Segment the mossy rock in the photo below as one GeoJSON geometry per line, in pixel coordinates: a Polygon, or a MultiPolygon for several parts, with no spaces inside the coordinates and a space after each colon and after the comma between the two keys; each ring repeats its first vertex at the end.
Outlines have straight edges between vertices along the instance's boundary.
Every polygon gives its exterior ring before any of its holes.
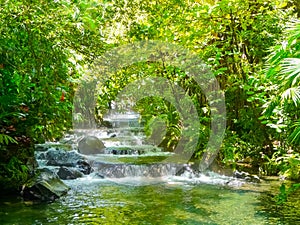
{"type": "Polygon", "coordinates": [[[79,141],[78,145],[78,149],[81,154],[89,155],[93,154],[97,154],[104,153],[105,147],[103,142],[96,137],[94,136],[87,136],[85,137],[79,141]]]}
{"type": "Polygon", "coordinates": [[[58,198],[62,197],[64,195],[68,192],[70,188],[61,181],[56,174],[55,174],[50,170],[45,168],[39,170],[39,174],[34,181],[23,190],[22,191],[23,197],[27,200],[33,200],[49,202],[53,201],[58,198]]]}

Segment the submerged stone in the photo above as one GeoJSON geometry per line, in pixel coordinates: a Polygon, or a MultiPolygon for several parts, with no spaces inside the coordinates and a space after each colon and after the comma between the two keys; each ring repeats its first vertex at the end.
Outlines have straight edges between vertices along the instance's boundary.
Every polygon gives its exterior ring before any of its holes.
{"type": "Polygon", "coordinates": [[[87,158],[76,151],[71,151],[57,150],[52,148],[47,151],[48,152],[43,152],[37,157],[38,159],[43,161],[43,166],[51,166],[51,170],[53,170],[53,172],[58,174],[61,179],[74,179],[83,175],[84,174],[86,175],[91,173],[93,170],[91,165],[87,162],[87,158]]]}

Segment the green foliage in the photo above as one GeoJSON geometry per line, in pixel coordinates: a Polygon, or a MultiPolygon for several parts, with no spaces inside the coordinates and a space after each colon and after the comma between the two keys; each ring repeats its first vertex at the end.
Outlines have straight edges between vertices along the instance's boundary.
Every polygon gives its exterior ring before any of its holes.
{"type": "Polygon", "coordinates": [[[1,85],[2,89],[1,98],[1,116],[5,112],[12,112],[9,114],[19,114],[19,117],[12,117],[8,114],[4,116],[2,126],[6,127],[10,126],[14,127],[15,132],[11,132],[16,136],[25,134],[36,139],[51,138],[52,129],[55,130],[54,123],[58,119],[66,120],[63,114],[70,106],[59,101],[60,95],[64,87],[69,92],[66,81],[68,77],[66,61],[67,61],[67,55],[60,51],[53,38],[50,38],[51,30],[53,23],[49,24],[48,12],[47,14],[36,5],[29,6],[24,1],[24,6],[19,8],[13,7],[14,2],[11,2],[3,7],[4,11],[2,15],[1,24],[2,39],[0,46],[2,54],[1,85]],[[32,16],[38,16],[38,20],[31,21],[32,16]],[[6,19],[7,17],[16,19],[6,19]],[[29,126],[29,129],[23,130],[29,126]]]}
{"type": "Polygon", "coordinates": [[[29,161],[33,158],[33,152],[32,148],[28,148],[24,149],[24,145],[23,147],[17,146],[12,147],[14,148],[10,147],[5,149],[0,150],[1,157],[0,164],[0,190],[6,192],[16,192],[20,191],[22,186],[26,183],[30,181],[34,176],[34,169],[33,171],[34,165],[33,161],[29,161]]]}
{"type": "Polygon", "coordinates": [[[271,96],[266,104],[265,115],[268,118],[274,118],[274,122],[270,124],[281,124],[287,134],[289,143],[296,145],[300,143],[299,123],[297,121],[299,113],[300,94],[299,83],[300,85],[299,74],[299,56],[300,44],[299,40],[300,34],[300,21],[295,20],[288,24],[285,34],[285,37],[279,45],[274,46],[271,50],[272,52],[268,59],[267,76],[272,82],[273,87],[277,87],[272,90],[271,96]]]}
{"type": "Polygon", "coordinates": [[[281,147],[280,147],[273,153],[272,157],[268,157],[268,156],[263,154],[261,157],[265,159],[265,163],[261,166],[261,170],[260,172],[264,175],[279,175],[285,178],[287,178],[293,180],[300,180],[300,154],[289,149],[288,154],[285,149],[281,147]]]}
{"type": "Polygon", "coordinates": [[[13,143],[17,144],[18,142],[16,140],[9,136],[4,134],[0,134],[0,145],[4,144],[8,145],[9,143],[13,143]]]}
{"type": "Polygon", "coordinates": [[[8,189],[14,190],[19,189],[23,184],[27,182],[30,178],[28,167],[21,162],[18,158],[13,156],[7,164],[0,164],[1,169],[0,178],[0,183],[5,185],[1,187],[1,190],[5,189],[6,190],[10,190],[8,189]]]}
{"type": "MultiPolygon", "coordinates": [[[[187,134],[189,140],[199,140],[196,149],[188,149],[192,151],[196,150],[195,157],[200,157],[206,146],[210,133],[210,107],[198,84],[179,68],[166,65],[162,62],[142,62],[123,68],[106,78],[105,82],[96,93],[89,89],[91,85],[83,75],[87,72],[87,67],[98,57],[109,48],[142,40],[160,40],[184,46],[197,55],[210,67],[225,93],[227,112],[227,134],[220,156],[225,163],[232,163],[250,156],[254,162],[259,162],[262,153],[270,165],[285,153],[275,154],[273,148],[274,140],[279,140],[285,148],[287,139],[295,147],[300,143],[299,116],[300,90],[299,85],[299,22],[295,21],[289,25],[286,32],[282,33],[286,23],[299,8],[297,3],[286,0],[257,0],[181,1],[173,0],[143,1],[139,0],[127,1],[96,1],[92,0],[66,1],[49,1],[5,0],[0,3],[1,12],[0,18],[0,144],[14,146],[14,139],[22,146],[47,140],[55,140],[72,127],[71,121],[74,93],[78,82],[87,82],[79,92],[82,96],[78,111],[77,119],[85,127],[90,127],[89,119],[95,119],[102,124],[104,114],[111,106],[120,91],[130,83],[139,79],[149,77],[160,77],[167,78],[175,89],[177,84],[190,97],[198,112],[200,125],[199,129],[187,134]],[[266,71],[261,71],[270,47],[272,52],[268,58],[269,65],[266,71]],[[93,97],[97,99],[95,111],[83,103],[93,103],[93,97]]],[[[134,107],[141,114],[146,126],[146,133],[154,140],[161,140],[160,146],[170,151],[175,148],[183,131],[183,119],[171,103],[159,97],[143,98],[134,107]],[[162,128],[166,128],[164,133],[158,133],[162,128]]],[[[26,173],[20,165],[25,165],[26,157],[32,154],[14,150],[9,154],[4,147],[1,152],[4,156],[2,164],[26,173]]],[[[290,156],[278,161],[280,170],[293,172],[296,176],[294,162],[290,156]],[[289,169],[281,167],[289,164],[289,169]]],[[[25,177],[16,174],[15,178],[24,181],[25,177]]],[[[8,174],[14,169],[7,169],[8,174]]]]}
{"type": "Polygon", "coordinates": [[[298,143],[300,139],[300,122],[299,120],[295,122],[292,126],[293,130],[290,135],[289,134],[288,141],[291,143],[298,143]]]}
{"type": "Polygon", "coordinates": [[[220,152],[219,156],[223,163],[228,165],[232,165],[235,167],[237,161],[242,160],[247,155],[243,154],[242,150],[246,149],[248,150],[249,145],[245,142],[241,140],[235,132],[230,133],[230,131],[227,131],[227,134],[222,146],[220,152]]]}
{"type": "MultiPolygon", "coordinates": [[[[116,38],[109,41],[120,44],[142,40],[157,39],[182,45],[188,48],[194,53],[198,54],[212,69],[226,95],[228,117],[227,119],[228,129],[236,134],[227,141],[226,146],[235,146],[236,138],[240,144],[234,150],[239,157],[232,157],[236,159],[249,156],[259,158],[259,151],[265,151],[270,157],[272,153],[272,136],[278,134],[269,127],[272,121],[264,122],[271,119],[261,118],[262,106],[267,102],[268,94],[266,90],[268,84],[261,73],[261,68],[268,53],[267,51],[280,37],[285,24],[293,14],[293,8],[288,6],[288,1],[269,1],[261,0],[257,1],[225,0],[205,3],[197,1],[193,2],[187,1],[136,1],[129,3],[118,1],[111,2],[110,9],[116,14],[110,22],[112,28],[108,31],[116,38]],[[134,12],[138,12],[138,17],[134,17],[134,12]],[[119,25],[118,31],[113,29],[119,25]]],[[[129,68],[125,68],[110,77],[100,93],[97,105],[97,118],[101,121],[105,108],[109,107],[119,91],[129,83],[140,78],[150,76],[159,76],[164,77],[181,86],[193,100],[199,114],[199,119],[202,125],[199,132],[199,142],[196,155],[200,156],[209,136],[210,117],[209,108],[200,88],[188,78],[180,68],[169,68],[157,63],[140,63],[129,68]]],[[[168,128],[162,143],[166,148],[173,149],[181,133],[181,121],[170,106],[164,101],[152,98],[143,100],[137,104],[137,110],[142,114],[147,125],[151,125],[155,117],[164,118],[168,128]]],[[[195,139],[198,134],[190,134],[195,139]]]]}
{"type": "MultiPolygon", "coordinates": [[[[204,107],[208,107],[205,99],[202,94],[200,88],[192,79],[187,77],[185,73],[174,67],[158,63],[147,63],[143,62],[132,65],[119,71],[115,74],[111,74],[109,79],[100,87],[96,109],[96,116],[101,124],[103,115],[106,111],[106,109],[111,107],[112,101],[115,101],[118,94],[126,85],[136,80],[148,77],[163,77],[169,79],[173,92],[176,87],[175,84],[180,85],[189,96],[197,107],[199,115],[201,115],[201,122],[203,125],[200,130],[202,142],[206,144],[209,130],[208,125],[210,120],[209,117],[209,110],[203,111],[204,107]]],[[[140,113],[145,124],[146,133],[152,141],[159,141],[157,144],[169,151],[174,150],[182,134],[182,118],[181,118],[173,105],[159,96],[142,98],[133,108],[140,113]],[[164,129],[158,128],[165,123],[164,129]],[[157,123],[158,118],[162,122],[157,123]]],[[[188,135],[191,138],[199,138],[199,132],[194,132],[188,135]]],[[[126,110],[125,102],[123,102],[118,104],[120,110],[126,110]],[[123,103],[124,108],[121,107],[123,103]]],[[[181,99],[176,99],[177,103],[181,102],[181,99]]],[[[174,96],[172,90],[169,95],[174,96]]],[[[185,149],[189,149],[188,145],[185,149]]],[[[190,151],[194,151],[194,149],[190,149],[190,151]]]]}
{"type": "Polygon", "coordinates": [[[71,115],[74,89],[80,70],[80,63],[87,63],[92,59],[92,55],[101,53],[103,49],[103,44],[95,26],[102,22],[99,18],[91,18],[90,15],[99,11],[99,6],[94,9],[90,9],[92,2],[71,3],[67,1],[6,1],[1,3],[0,28],[1,34],[0,47],[1,51],[0,60],[1,67],[0,72],[0,108],[1,126],[13,136],[25,135],[32,138],[35,143],[48,139],[54,139],[60,137],[64,131],[71,127],[71,115]]]}
{"type": "Polygon", "coordinates": [[[29,173],[26,169],[26,164],[29,158],[33,157],[32,145],[47,140],[56,140],[65,132],[72,127],[72,112],[74,90],[77,80],[82,72],[82,66],[91,62],[95,56],[101,54],[105,47],[97,28],[103,23],[98,12],[102,11],[102,5],[93,1],[79,1],[75,2],[65,1],[51,1],[5,0],[0,3],[1,12],[0,19],[0,133],[1,185],[15,189],[28,178],[29,173]],[[15,140],[20,144],[15,146],[15,140]]]}
{"type": "Polygon", "coordinates": [[[283,183],[280,187],[280,192],[276,197],[276,202],[278,205],[282,205],[282,204],[286,203],[286,200],[287,202],[289,196],[293,194],[294,192],[300,188],[300,184],[293,184],[289,187],[286,187],[285,183],[284,185],[283,183]]]}
{"type": "Polygon", "coordinates": [[[284,23],[289,17],[287,13],[282,13],[283,9],[280,9],[277,2],[272,1],[218,1],[215,7],[210,12],[209,20],[206,24],[208,31],[207,35],[208,43],[203,52],[203,56],[211,63],[216,75],[219,79],[221,85],[225,90],[227,106],[227,123],[230,130],[236,132],[237,136],[245,142],[255,146],[260,146],[259,151],[266,146],[270,145],[270,136],[266,127],[259,119],[262,111],[262,106],[265,102],[266,97],[264,81],[261,78],[260,71],[264,58],[267,54],[267,49],[276,43],[276,41],[280,36],[284,23]]]}

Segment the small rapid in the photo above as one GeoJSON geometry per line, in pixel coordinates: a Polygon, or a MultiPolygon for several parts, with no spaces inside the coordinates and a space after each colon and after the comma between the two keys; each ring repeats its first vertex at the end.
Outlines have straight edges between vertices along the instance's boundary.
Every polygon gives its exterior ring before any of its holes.
{"type": "Polygon", "coordinates": [[[167,152],[148,141],[143,129],[143,126],[137,113],[130,112],[122,114],[111,114],[106,117],[106,127],[101,127],[97,129],[78,129],[73,134],[69,134],[58,143],[48,143],[37,146],[36,156],[40,167],[49,168],[58,174],[62,166],[71,167],[78,167],[78,164],[72,162],[76,160],[86,161],[91,168],[91,173],[85,173],[69,184],[76,183],[76,180],[87,180],[91,182],[98,179],[103,179],[124,184],[139,185],[144,185],[156,183],[199,184],[203,183],[207,184],[233,186],[239,187],[245,183],[245,180],[230,176],[223,175],[210,171],[199,173],[197,162],[187,162],[178,155],[171,152],[167,152]],[[105,147],[102,153],[96,154],[83,155],[78,152],[78,142],[84,137],[91,137],[95,137],[102,141],[105,147]]]}

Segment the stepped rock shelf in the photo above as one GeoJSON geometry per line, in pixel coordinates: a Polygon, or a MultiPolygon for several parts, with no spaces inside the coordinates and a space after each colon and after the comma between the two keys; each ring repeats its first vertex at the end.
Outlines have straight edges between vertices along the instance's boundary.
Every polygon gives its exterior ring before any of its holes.
{"type": "Polygon", "coordinates": [[[76,133],[68,135],[58,143],[47,143],[36,146],[36,158],[40,168],[52,171],[53,174],[63,180],[70,180],[79,179],[88,176],[92,179],[131,179],[134,181],[137,177],[141,180],[152,179],[167,179],[172,177],[178,179],[182,177],[189,178],[196,182],[215,183],[231,186],[241,186],[247,180],[251,182],[259,182],[259,178],[248,175],[237,173],[237,177],[228,177],[219,175],[211,172],[201,173],[197,170],[197,164],[189,163],[179,157],[181,156],[170,152],[165,152],[160,148],[152,144],[147,139],[144,133],[137,114],[115,114],[105,119],[109,126],[96,129],[76,130],[76,133]]]}

